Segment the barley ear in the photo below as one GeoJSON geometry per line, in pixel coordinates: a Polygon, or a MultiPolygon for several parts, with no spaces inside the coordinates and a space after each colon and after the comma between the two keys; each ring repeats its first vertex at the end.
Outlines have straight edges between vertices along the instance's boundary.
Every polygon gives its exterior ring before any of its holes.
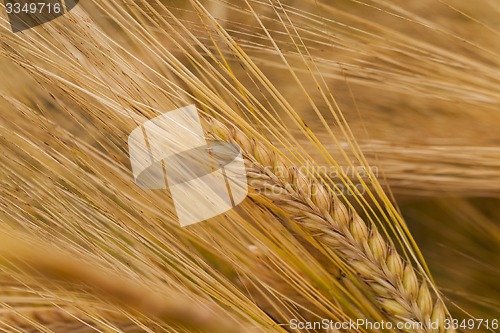
{"type": "MultiPolygon", "coordinates": [[[[425,332],[433,332],[428,324],[433,317],[442,325],[438,329],[443,330],[443,320],[448,316],[445,307],[437,295],[432,295],[427,283],[418,277],[413,267],[399,255],[393,245],[385,240],[375,225],[367,225],[355,211],[348,207],[319,181],[308,175],[304,174],[289,164],[278,154],[261,143],[254,143],[240,130],[233,128],[229,130],[233,137],[224,139],[239,144],[246,160],[248,178],[250,187],[276,204],[323,245],[336,251],[339,255],[371,288],[381,309],[396,321],[417,321],[423,323],[425,332]]],[[[222,139],[216,134],[227,135],[228,131],[209,131],[209,138],[215,140],[222,139]]],[[[216,124],[216,120],[211,120],[210,124],[216,124]]]]}

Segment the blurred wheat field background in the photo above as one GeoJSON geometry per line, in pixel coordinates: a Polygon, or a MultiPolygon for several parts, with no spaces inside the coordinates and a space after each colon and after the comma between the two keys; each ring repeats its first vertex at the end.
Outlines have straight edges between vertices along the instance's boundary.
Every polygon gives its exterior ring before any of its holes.
{"type": "Polygon", "coordinates": [[[14,35],[2,4],[0,63],[4,79],[0,82],[1,128],[0,331],[11,332],[495,332],[500,314],[500,135],[500,5],[497,1],[429,0],[416,2],[389,0],[346,1],[222,1],[169,1],[87,0],[62,17],[14,35]],[[250,191],[248,198],[233,210],[192,226],[180,228],[169,190],[143,190],[134,183],[129,157],[128,134],[147,120],[188,104],[195,104],[201,115],[207,140],[237,143],[244,154],[250,191]],[[421,328],[358,328],[298,327],[290,323],[320,322],[324,319],[339,323],[362,319],[374,323],[425,323],[421,328]],[[447,329],[447,320],[475,324],[447,329]]]}

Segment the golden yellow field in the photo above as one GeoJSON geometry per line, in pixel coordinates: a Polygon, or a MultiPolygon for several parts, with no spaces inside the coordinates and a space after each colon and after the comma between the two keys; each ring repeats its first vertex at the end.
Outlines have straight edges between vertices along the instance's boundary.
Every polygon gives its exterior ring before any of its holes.
{"type": "Polygon", "coordinates": [[[84,0],[57,18],[18,32],[13,32],[10,0],[1,5],[0,80],[0,332],[102,332],[364,332],[498,332],[500,316],[500,5],[497,0],[337,0],[170,0],[84,0]],[[167,159],[166,150],[186,151],[206,141],[208,158],[215,159],[220,147],[236,147],[231,156],[244,167],[244,198],[236,200],[226,173],[213,183],[194,183],[205,175],[218,172],[241,173],[241,169],[193,162],[205,147],[167,159]],[[162,129],[151,126],[192,104],[200,118],[182,118],[202,132],[169,123],[162,129]],[[232,209],[213,206],[224,201],[216,188],[221,185],[230,194],[232,209]],[[134,150],[132,133],[136,133],[145,151],[134,150]],[[151,183],[135,173],[141,167],[150,172],[151,183]],[[152,158],[135,161],[135,153],[152,158]],[[185,220],[199,223],[181,226],[185,220]]]}

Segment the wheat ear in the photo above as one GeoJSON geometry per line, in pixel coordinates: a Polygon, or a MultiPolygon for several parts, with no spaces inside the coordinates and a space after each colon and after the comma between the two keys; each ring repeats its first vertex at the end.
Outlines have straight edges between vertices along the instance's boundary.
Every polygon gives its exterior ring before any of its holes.
{"type": "Polygon", "coordinates": [[[420,280],[411,264],[402,259],[392,244],[385,241],[375,225],[368,226],[354,210],[348,208],[320,182],[303,174],[296,168],[290,167],[282,157],[267,148],[262,144],[249,139],[243,132],[234,128],[229,128],[214,120],[210,121],[212,139],[219,139],[238,144],[241,148],[247,164],[247,175],[249,186],[277,204],[294,220],[323,244],[336,251],[341,257],[367,284],[376,296],[377,301],[383,310],[396,321],[416,321],[423,324],[420,332],[453,332],[453,330],[444,330],[444,321],[448,317],[446,307],[441,300],[434,301],[427,282],[420,280]],[[429,327],[428,322],[437,322],[439,327],[436,331],[429,327]]]}

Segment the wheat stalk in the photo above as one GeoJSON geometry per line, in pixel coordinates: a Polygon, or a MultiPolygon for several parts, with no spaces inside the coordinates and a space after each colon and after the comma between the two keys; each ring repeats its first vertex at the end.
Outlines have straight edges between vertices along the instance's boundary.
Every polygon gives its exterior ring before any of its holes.
{"type": "MultiPolygon", "coordinates": [[[[47,278],[58,281],[60,286],[70,292],[72,285],[104,299],[126,313],[147,317],[170,326],[205,332],[232,333],[243,331],[252,332],[252,328],[247,327],[216,314],[210,304],[200,304],[181,294],[174,294],[173,290],[168,291],[170,297],[165,297],[164,292],[157,288],[154,293],[146,285],[101,268],[97,269],[91,263],[77,259],[76,254],[71,256],[60,251],[52,249],[46,244],[39,242],[35,245],[22,241],[14,241],[10,239],[21,239],[19,235],[0,233],[0,265],[2,269],[12,265],[25,272],[24,279],[29,276],[35,279],[28,284],[43,286],[47,278]]],[[[43,323],[50,322],[50,312],[39,318],[35,316],[33,322],[43,323]]],[[[35,311],[34,314],[43,314],[35,311]]],[[[58,313],[52,313],[53,317],[58,313]]]]}
{"type": "MultiPolygon", "coordinates": [[[[98,325],[88,315],[52,306],[53,307],[26,307],[28,308],[15,307],[15,309],[0,312],[0,326],[3,332],[21,332],[25,333],[46,332],[64,332],[79,333],[96,332],[100,331],[98,325]]],[[[121,319],[113,324],[114,328],[127,333],[140,332],[144,332],[137,325],[125,319],[121,319]]]]}
{"type": "MultiPolygon", "coordinates": [[[[278,205],[295,221],[322,243],[332,249],[336,250],[349,265],[370,287],[382,309],[396,321],[417,321],[423,324],[422,332],[434,332],[427,323],[432,322],[439,322],[438,332],[444,332],[444,322],[448,316],[446,307],[441,299],[434,301],[427,282],[418,278],[414,268],[400,256],[393,245],[385,241],[375,225],[368,227],[359,215],[353,209],[349,209],[320,182],[303,174],[296,168],[290,167],[283,158],[259,142],[252,141],[242,132],[234,128],[230,129],[216,121],[210,121],[213,139],[220,139],[237,144],[241,147],[247,163],[247,174],[249,186],[278,205]]],[[[446,330],[447,333],[454,330],[446,330]]]]}
{"type": "MultiPolygon", "coordinates": [[[[446,145],[431,143],[422,144],[406,143],[397,143],[385,140],[360,140],[359,145],[373,168],[378,166],[383,171],[392,192],[402,196],[436,197],[452,193],[454,196],[475,197],[498,196],[500,189],[500,165],[497,160],[500,155],[500,149],[494,146],[464,145],[447,143],[446,145]]],[[[334,144],[324,146],[332,151],[332,156],[337,156],[339,148],[334,144]]],[[[313,147],[310,148],[312,158],[318,157],[313,147]]],[[[326,135],[316,134],[326,143],[328,139],[326,135]]],[[[309,142],[301,142],[308,149],[309,142]]]]}

